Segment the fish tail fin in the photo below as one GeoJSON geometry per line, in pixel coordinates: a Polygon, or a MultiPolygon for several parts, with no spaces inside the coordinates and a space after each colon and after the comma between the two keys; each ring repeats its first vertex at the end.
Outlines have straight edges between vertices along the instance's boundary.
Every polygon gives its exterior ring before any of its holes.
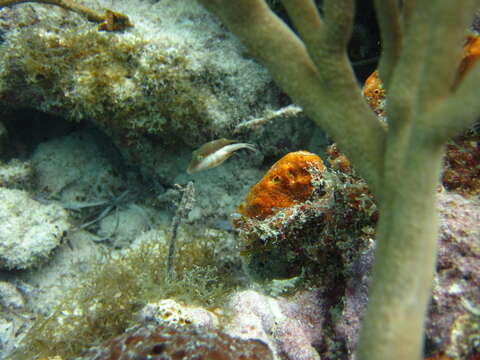
{"type": "Polygon", "coordinates": [[[242,144],[244,145],[244,148],[255,152],[259,150],[252,144],[246,143],[242,144]]]}

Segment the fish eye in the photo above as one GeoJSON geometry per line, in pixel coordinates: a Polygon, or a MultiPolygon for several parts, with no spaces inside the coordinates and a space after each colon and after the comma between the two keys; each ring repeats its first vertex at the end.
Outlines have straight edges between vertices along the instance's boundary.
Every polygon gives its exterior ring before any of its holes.
{"type": "Polygon", "coordinates": [[[204,157],[202,155],[198,155],[197,158],[198,161],[201,161],[204,157]]]}

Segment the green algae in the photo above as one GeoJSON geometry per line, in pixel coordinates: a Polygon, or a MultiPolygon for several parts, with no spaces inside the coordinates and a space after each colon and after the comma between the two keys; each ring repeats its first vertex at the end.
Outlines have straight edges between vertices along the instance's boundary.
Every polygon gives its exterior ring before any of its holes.
{"type": "Polygon", "coordinates": [[[185,304],[201,306],[212,309],[225,304],[227,296],[236,287],[235,282],[226,272],[212,264],[213,254],[212,239],[207,236],[197,235],[192,239],[188,239],[194,232],[189,230],[181,243],[175,264],[177,277],[171,281],[166,281],[166,259],[168,250],[166,244],[156,241],[155,231],[150,240],[117,256],[106,255],[102,261],[97,261],[90,272],[82,275],[78,286],[68,290],[50,315],[39,315],[24,339],[21,349],[11,356],[10,360],[29,359],[39,359],[60,356],[64,359],[72,359],[80,355],[82,350],[122,333],[136,322],[138,312],[145,304],[169,298],[185,304]]]}

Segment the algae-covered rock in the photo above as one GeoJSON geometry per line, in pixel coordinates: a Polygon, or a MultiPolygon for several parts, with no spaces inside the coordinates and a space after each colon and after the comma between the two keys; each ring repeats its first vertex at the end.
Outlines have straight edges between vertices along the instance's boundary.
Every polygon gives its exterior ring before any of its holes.
{"type": "Polygon", "coordinates": [[[250,339],[246,340],[232,337],[217,329],[208,329],[192,327],[181,327],[161,325],[157,326],[148,325],[132,327],[123,334],[86,351],[84,356],[76,360],[123,360],[146,359],[219,359],[225,360],[229,359],[258,360],[274,360],[273,356],[267,345],[260,341],[250,339]]]}
{"type": "Polygon", "coordinates": [[[40,144],[32,154],[31,162],[35,172],[35,187],[38,192],[48,198],[60,199],[66,207],[72,208],[75,204],[85,201],[93,202],[107,199],[110,194],[117,194],[124,190],[124,185],[121,173],[115,168],[113,159],[108,156],[107,143],[94,132],[88,131],[77,131],[66,136],[49,140],[40,144]]]}
{"type": "Polygon", "coordinates": [[[25,300],[23,296],[16,286],[11,283],[4,281],[0,281],[0,306],[4,309],[20,309],[24,308],[25,304],[25,300]]]}
{"type": "MultiPolygon", "coordinates": [[[[468,200],[459,195],[447,192],[438,194],[440,227],[438,256],[431,301],[426,321],[425,336],[425,356],[434,356],[441,353],[455,360],[474,359],[470,356],[480,350],[478,338],[480,327],[480,207],[477,199],[468,200]]],[[[346,348],[351,355],[357,344],[361,315],[365,311],[368,297],[368,284],[370,280],[374,249],[373,245],[369,248],[363,250],[352,264],[345,269],[346,281],[344,304],[341,316],[335,319],[335,331],[337,339],[344,339],[346,348]]]]}
{"type": "Polygon", "coordinates": [[[24,191],[0,188],[0,268],[6,270],[30,268],[48,259],[53,250],[59,245],[64,234],[69,228],[69,224],[67,220],[67,212],[61,207],[57,205],[44,205],[29,198],[28,193],[24,191]]]}
{"type": "Polygon", "coordinates": [[[5,106],[23,107],[27,106],[50,113],[54,113],[73,121],[91,121],[112,135],[118,145],[141,147],[145,136],[154,136],[161,143],[183,142],[195,145],[209,139],[212,135],[225,133],[247,116],[261,112],[273,101],[276,90],[272,89],[270,76],[261,66],[245,56],[239,42],[219,25],[217,21],[193,0],[185,1],[163,1],[154,5],[141,1],[130,3],[127,9],[119,9],[129,16],[135,27],[123,32],[100,32],[95,25],[76,15],[54,8],[47,13],[41,11],[46,5],[22,6],[0,11],[4,17],[0,23],[5,29],[5,42],[0,45],[2,56],[0,63],[0,97],[5,106]]]}
{"type": "MultiPolygon", "coordinates": [[[[134,0],[125,3],[119,2],[84,0],[82,4],[97,9],[102,6],[126,14],[135,26],[122,32],[99,32],[96,25],[73,13],[43,4],[24,4],[0,9],[0,29],[5,40],[0,45],[0,106],[13,112],[26,108],[62,119],[72,126],[94,125],[108,136],[122,155],[125,163],[139,168],[141,174],[168,189],[191,180],[185,173],[193,149],[208,141],[222,137],[255,143],[259,150],[255,153],[239,153],[220,168],[193,175],[198,191],[198,208],[192,211],[191,219],[230,229],[229,216],[246,190],[260,176],[256,168],[271,162],[288,151],[305,148],[311,137],[313,123],[303,115],[277,113],[290,102],[276,87],[267,71],[249,55],[239,41],[214,17],[193,0],[180,1],[164,0],[157,2],[134,0]],[[263,121],[261,126],[247,126],[252,119],[270,118],[275,114],[270,122],[263,121]]],[[[59,187],[51,188],[41,179],[41,185],[47,193],[57,191],[59,187]]],[[[13,120],[2,120],[13,134],[13,120]]],[[[22,119],[26,132],[34,125],[22,119]]],[[[66,179],[67,175],[61,174],[57,179],[66,179]]],[[[74,193],[71,187],[62,192],[74,193]]]]}
{"type": "Polygon", "coordinates": [[[139,320],[144,323],[154,323],[158,325],[188,326],[193,325],[199,327],[213,328],[218,326],[218,318],[214,313],[201,307],[187,306],[172,299],[164,299],[157,302],[146,304],[139,314],[139,320]]]}
{"type": "Polygon", "coordinates": [[[468,359],[470,354],[476,350],[480,352],[479,336],[480,332],[480,203],[475,199],[466,199],[459,195],[450,193],[444,193],[439,196],[440,220],[440,237],[436,275],[434,280],[432,296],[426,327],[427,348],[433,354],[441,350],[453,359],[468,359]]]}
{"type": "Polygon", "coordinates": [[[22,161],[18,159],[14,159],[6,163],[0,163],[0,187],[4,187],[9,188],[25,190],[31,187],[33,179],[33,171],[31,163],[28,161],[22,161]]]}

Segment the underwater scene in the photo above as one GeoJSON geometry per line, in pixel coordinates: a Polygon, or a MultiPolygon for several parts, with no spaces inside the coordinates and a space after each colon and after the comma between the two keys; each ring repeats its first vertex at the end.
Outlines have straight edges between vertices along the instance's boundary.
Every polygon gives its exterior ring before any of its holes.
{"type": "Polygon", "coordinates": [[[463,0],[0,0],[0,360],[480,360],[480,65],[480,2],[463,0]]]}

